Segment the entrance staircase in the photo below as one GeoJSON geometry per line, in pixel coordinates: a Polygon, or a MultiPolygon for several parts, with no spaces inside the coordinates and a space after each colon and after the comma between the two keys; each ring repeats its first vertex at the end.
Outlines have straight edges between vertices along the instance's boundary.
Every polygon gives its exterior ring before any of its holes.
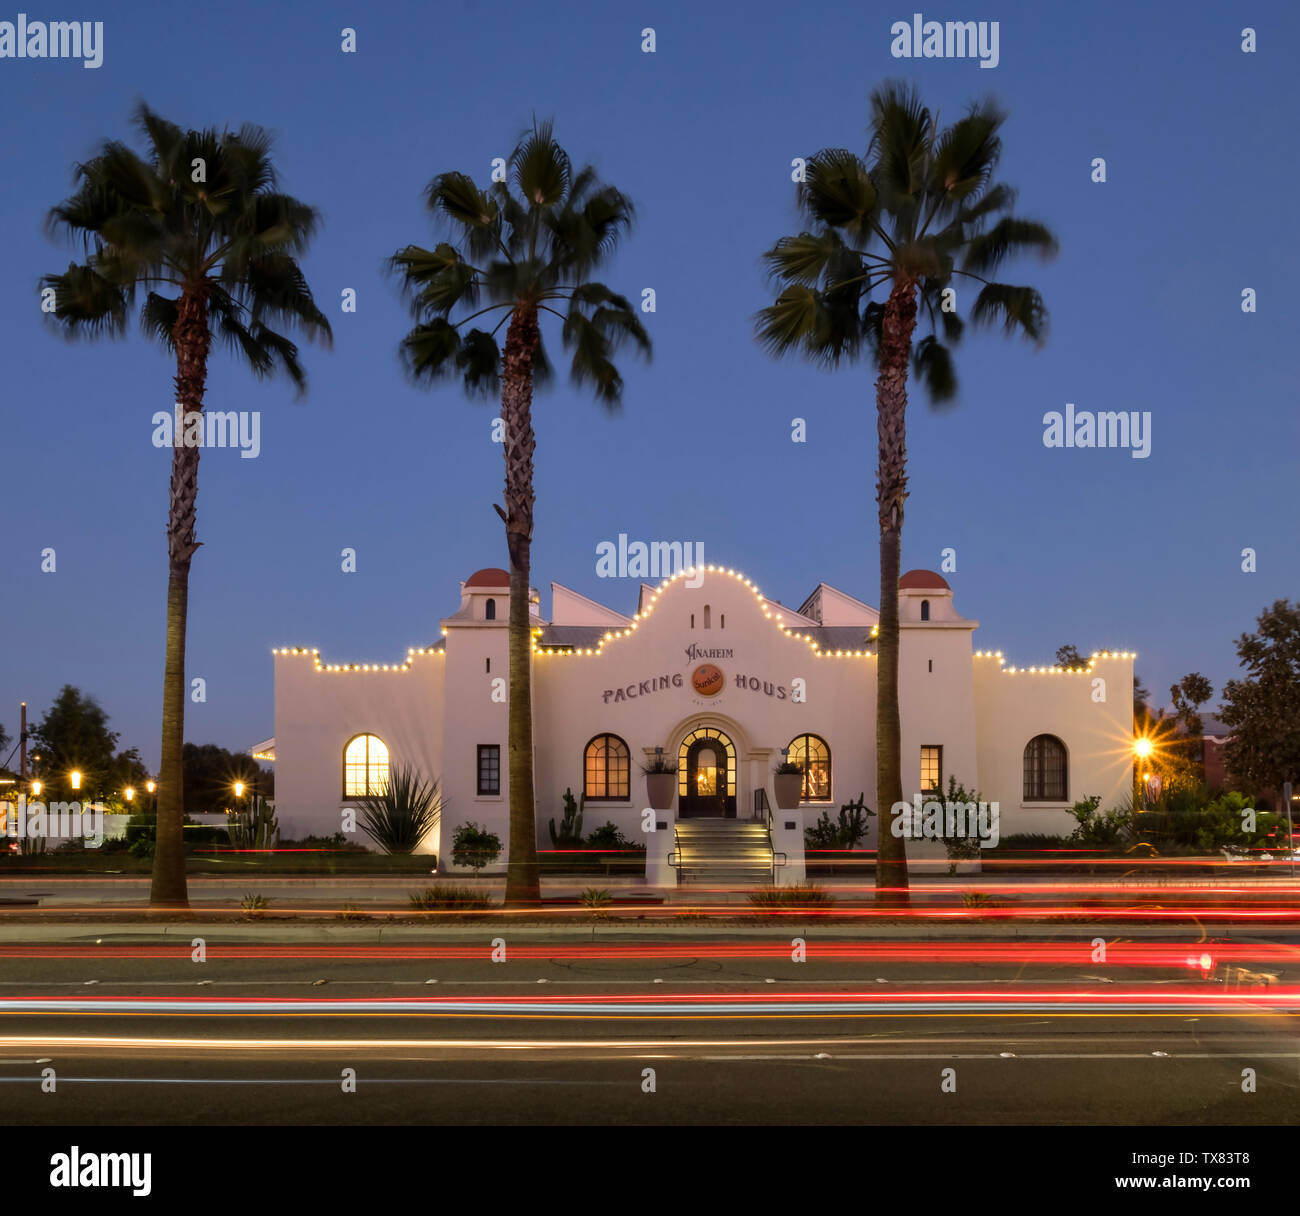
{"type": "Polygon", "coordinates": [[[678,820],[675,826],[675,859],[679,885],[709,886],[730,885],[749,887],[773,885],[775,860],[770,831],[766,823],[722,818],[678,820]]]}

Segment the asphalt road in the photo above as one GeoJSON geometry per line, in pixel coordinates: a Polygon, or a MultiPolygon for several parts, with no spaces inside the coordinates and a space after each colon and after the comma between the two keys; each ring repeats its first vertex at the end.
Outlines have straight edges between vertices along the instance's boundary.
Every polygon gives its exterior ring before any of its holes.
{"type": "Polygon", "coordinates": [[[739,942],[720,936],[665,943],[573,941],[507,946],[505,962],[491,962],[491,942],[392,947],[211,945],[200,964],[183,944],[0,946],[0,1100],[10,1121],[40,1125],[169,1123],[392,1124],[631,1123],[815,1124],[819,1123],[1255,1125],[1294,1124],[1300,1113],[1300,949],[1288,942],[1199,943],[1194,932],[1160,941],[1111,942],[1104,962],[1093,962],[1091,941],[854,943],[809,937],[807,962],[791,961],[789,938],[739,942]]]}

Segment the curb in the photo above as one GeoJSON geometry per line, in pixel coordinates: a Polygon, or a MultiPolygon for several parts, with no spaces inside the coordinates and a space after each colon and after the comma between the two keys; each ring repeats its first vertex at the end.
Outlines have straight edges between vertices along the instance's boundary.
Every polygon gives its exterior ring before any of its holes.
{"type": "MultiPolygon", "coordinates": [[[[197,935],[208,941],[251,942],[267,945],[310,943],[365,945],[437,943],[449,941],[487,941],[502,935],[549,940],[615,941],[628,938],[656,940],[683,938],[775,938],[791,933],[823,940],[909,940],[1015,938],[1037,939],[1052,938],[1080,939],[1100,936],[1186,939],[1195,931],[1201,939],[1258,936],[1261,927],[1231,922],[1199,922],[1193,925],[1141,924],[1102,921],[1074,924],[900,924],[860,927],[788,920],[761,925],[707,924],[572,925],[487,923],[430,927],[415,925],[356,926],[314,925],[266,926],[194,922],[159,925],[151,922],[0,925],[0,944],[80,943],[109,944],[189,943],[197,935]]],[[[1300,927],[1282,932],[1300,934],[1300,927]]]]}

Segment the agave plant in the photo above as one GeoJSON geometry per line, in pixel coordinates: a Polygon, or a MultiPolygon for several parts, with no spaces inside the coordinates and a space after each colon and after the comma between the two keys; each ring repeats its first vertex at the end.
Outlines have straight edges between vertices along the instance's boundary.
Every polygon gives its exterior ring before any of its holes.
{"type": "Polygon", "coordinates": [[[389,854],[410,854],[440,821],[443,805],[437,780],[425,780],[407,766],[394,767],[384,792],[357,799],[361,830],[389,854]]]}

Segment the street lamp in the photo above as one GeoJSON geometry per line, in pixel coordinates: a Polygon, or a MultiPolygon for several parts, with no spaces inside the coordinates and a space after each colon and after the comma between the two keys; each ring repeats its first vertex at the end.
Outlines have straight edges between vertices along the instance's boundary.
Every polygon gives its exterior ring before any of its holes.
{"type": "Polygon", "coordinates": [[[38,780],[34,780],[31,787],[33,798],[38,798],[42,788],[42,783],[38,780]]]}
{"type": "Polygon", "coordinates": [[[70,774],[70,783],[73,790],[80,790],[82,773],[74,769],[70,774]]]}
{"type": "Polygon", "coordinates": [[[128,803],[134,800],[135,791],[133,787],[128,786],[125,791],[125,798],[128,803]]]}

